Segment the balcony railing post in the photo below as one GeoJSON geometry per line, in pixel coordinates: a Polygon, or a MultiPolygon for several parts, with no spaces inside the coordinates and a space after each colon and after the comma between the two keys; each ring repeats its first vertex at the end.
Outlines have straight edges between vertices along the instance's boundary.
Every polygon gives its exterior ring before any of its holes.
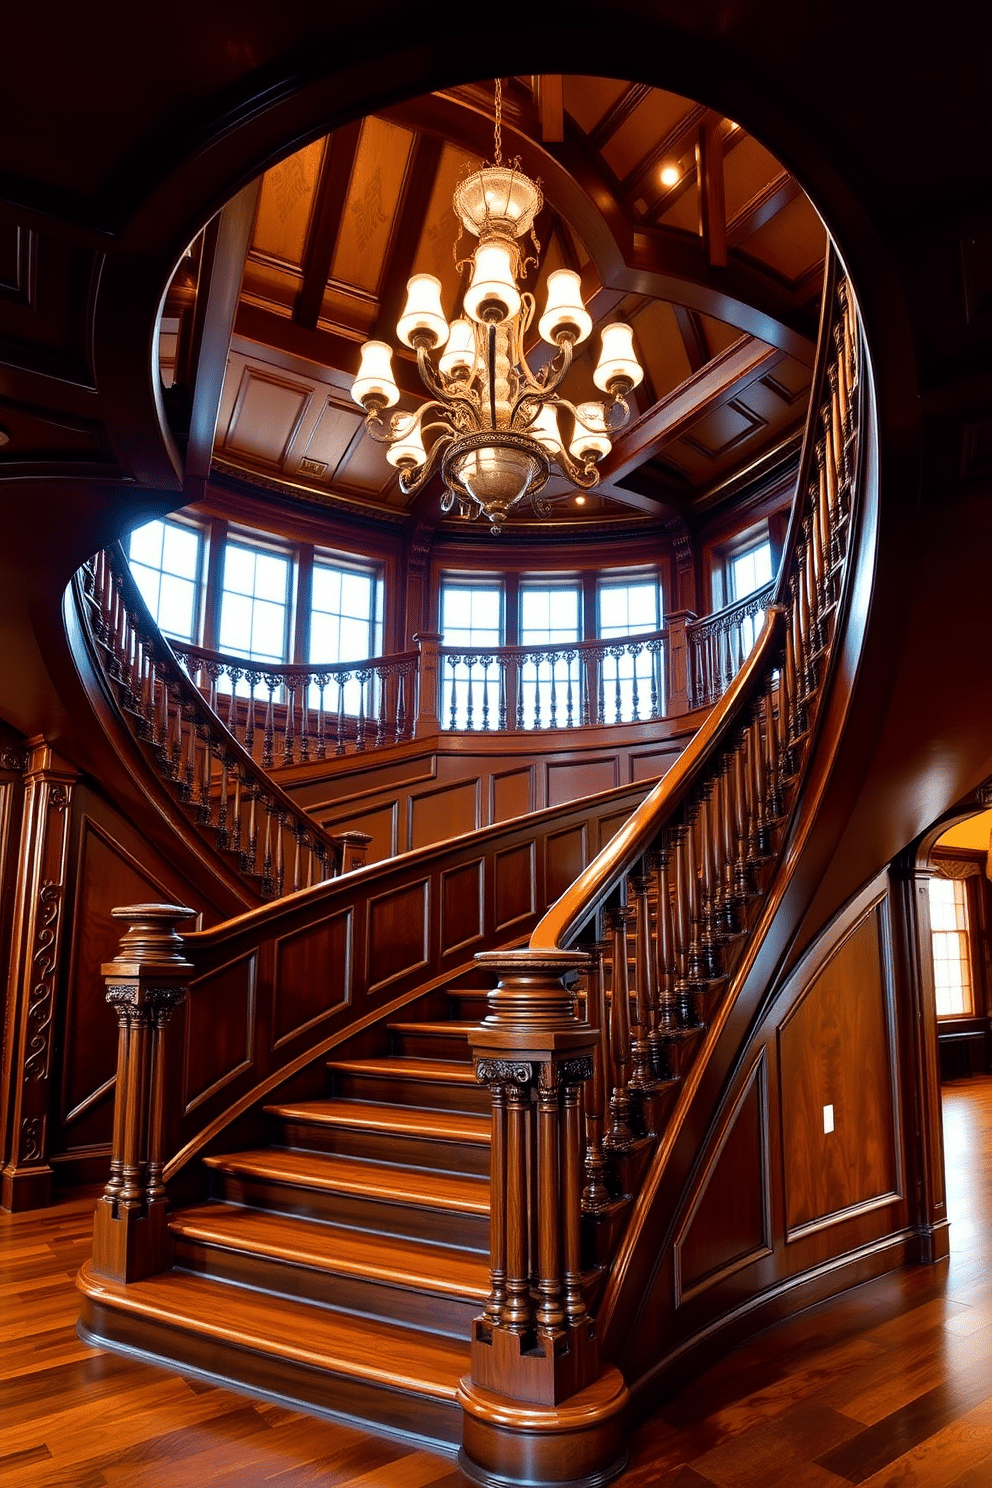
{"type": "Polygon", "coordinates": [[[413,639],[419,649],[419,658],[416,695],[416,710],[413,737],[419,739],[436,735],[439,731],[442,707],[441,696],[441,674],[439,650],[443,637],[440,633],[421,632],[414,635],[413,639]]]}
{"type": "Polygon", "coordinates": [[[484,952],[477,960],[500,976],[497,988],[489,994],[489,1015],[470,1037],[477,1078],[493,1091],[493,1135],[491,1292],[484,1312],[473,1324],[471,1376],[463,1380],[458,1394],[465,1412],[462,1460],[472,1474],[501,1472],[508,1481],[523,1481],[525,1462],[529,1481],[558,1481],[551,1465],[574,1453],[585,1470],[575,1476],[591,1481],[590,1467],[607,1478],[623,1464],[622,1416],[628,1393],[618,1370],[600,1363],[595,1333],[579,1285],[583,1145],[578,1092],[591,1075],[599,1031],[579,1019],[573,985],[579,973],[593,969],[590,956],[578,950],[484,952]],[[582,1405],[570,1411],[569,1400],[584,1391],[582,1405]]]}
{"type": "Polygon", "coordinates": [[[691,674],[691,663],[687,625],[698,618],[693,611],[684,610],[671,613],[666,618],[668,634],[667,716],[677,717],[686,714],[695,705],[691,674]]]}
{"type": "Polygon", "coordinates": [[[193,909],[170,904],[146,904],[113,909],[112,916],[128,925],[117,956],[102,966],[107,1000],[119,1018],[118,1059],[110,1177],[95,1212],[93,1270],[121,1282],[134,1281],[167,1268],[172,1263],[163,1172],[168,1094],[166,1087],[165,1030],[175,1009],[184,1001],[193,967],[185,958],[177,924],[195,917],[193,909]]]}

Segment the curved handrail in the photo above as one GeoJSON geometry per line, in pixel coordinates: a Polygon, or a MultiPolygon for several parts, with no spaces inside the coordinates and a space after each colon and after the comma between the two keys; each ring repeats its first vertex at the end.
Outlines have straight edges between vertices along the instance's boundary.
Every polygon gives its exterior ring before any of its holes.
{"type": "Polygon", "coordinates": [[[181,666],[150,615],[119,544],[94,556],[77,577],[77,599],[97,657],[106,656],[103,672],[121,704],[125,720],[170,796],[190,814],[202,838],[214,849],[230,853],[240,872],[262,899],[280,896],[288,886],[298,889],[356,866],[367,838],[348,834],[335,838],[316,823],[272,780],[221,721],[181,666]]]}

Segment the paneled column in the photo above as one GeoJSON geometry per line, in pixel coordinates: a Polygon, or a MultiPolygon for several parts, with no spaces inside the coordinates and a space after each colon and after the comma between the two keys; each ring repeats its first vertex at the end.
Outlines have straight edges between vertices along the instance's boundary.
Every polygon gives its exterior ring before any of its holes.
{"type": "Polygon", "coordinates": [[[0,1180],[0,1202],[5,1209],[18,1211],[47,1205],[52,1197],[52,1170],[47,1160],[51,1069],[59,963],[65,916],[65,894],[71,799],[78,772],[39,736],[29,740],[17,871],[7,995],[8,1013],[4,1051],[3,1080],[4,1163],[0,1180]]]}

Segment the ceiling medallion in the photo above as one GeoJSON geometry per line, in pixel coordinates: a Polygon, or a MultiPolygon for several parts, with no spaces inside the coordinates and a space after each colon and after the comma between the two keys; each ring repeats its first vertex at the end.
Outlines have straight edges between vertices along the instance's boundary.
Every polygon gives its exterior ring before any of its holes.
{"type": "Polygon", "coordinates": [[[431,397],[415,413],[395,412],[386,424],[381,415],[400,399],[391,366],[391,348],[382,341],[365,342],[351,396],[366,410],[366,427],[373,438],[386,446],[386,459],[399,470],[400,489],[407,495],[417,492],[439,466],[445,486],[440,508],[474,519],[484,514],[498,535],[509,513],[527,498],[537,516],[549,516],[552,506],[540,497],[554,464],[575,486],[587,491],[599,482],[597,463],[611,449],[611,438],[630,418],[626,395],[643,380],[629,325],[619,322],[605,326],[594,382],[612,401],[573,404],[557,393],[572,364],[574,348],[588,338],[593,323],[582,302],[579,274],[561,268],[548,275],[546,308],[537,325],[541,338],[557,352],[536,375],[527,364],[523,343],[536,311],[535,297],[519,287],[533,258],[523,252],[527,233],[539,252],[532,225],[543,204],[541,188],[514,166],[501,163],[501,84],[497,80],[494,161],[458,184],[452,203],[464,229],[479,240],[469,260],[471,274],[460,317],[448,326],[441,304],[441,282],[430,274],[416,274],[408,281],[406,306],[396,326],[399,339],[416,352],[419,375],[431,397]],[[435,364],[428,354],[441,348],[435,364]]]}

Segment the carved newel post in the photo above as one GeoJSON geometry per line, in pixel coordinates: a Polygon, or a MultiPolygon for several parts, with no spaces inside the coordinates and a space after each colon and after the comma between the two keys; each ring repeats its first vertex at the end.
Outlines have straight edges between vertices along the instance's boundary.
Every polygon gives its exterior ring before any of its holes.
{"type": "Polygon", "coordinates": [[[166,1101],[165,1076],[165,1029],[174,1011],[184,1000],[193,966],[184,958],[182,937],[176,932],[177,923],[194,918],[196,912],[180,905],[148,904],[113,909],[112,917],[129,925],[115,959],[102,965],[107,1001],[117,1014],[119,1033],[113,1139],[110,1177],[95,1213],[93,1271],[126,1283],[165,1270],[171,1262],[163,1175],[166,1101]]]}
{"type": "Polygon", "coordinates": [[[603,1484],[625,1466],[622,1421],[628,1391],[618,1370],[600,1363],[593,1322],[586,1310],[582,1287],[580,1237],[583,1155],[582,1085],[593,1074],[593,1054],[600,1032],[578,1018],[572,984],[591,959],[581,951],[527,950],[483,953],[475,959],[499,974],[499,986],[489,994],[489,1015],[470,1037],[478,1079],[489,1087],[492,1096],[491,1289],[483,1314],[473,1325],[471,1377],[462,1380],[458,1394],[465,1413],[461,1467],[477,1483],[603,1484]]]}

